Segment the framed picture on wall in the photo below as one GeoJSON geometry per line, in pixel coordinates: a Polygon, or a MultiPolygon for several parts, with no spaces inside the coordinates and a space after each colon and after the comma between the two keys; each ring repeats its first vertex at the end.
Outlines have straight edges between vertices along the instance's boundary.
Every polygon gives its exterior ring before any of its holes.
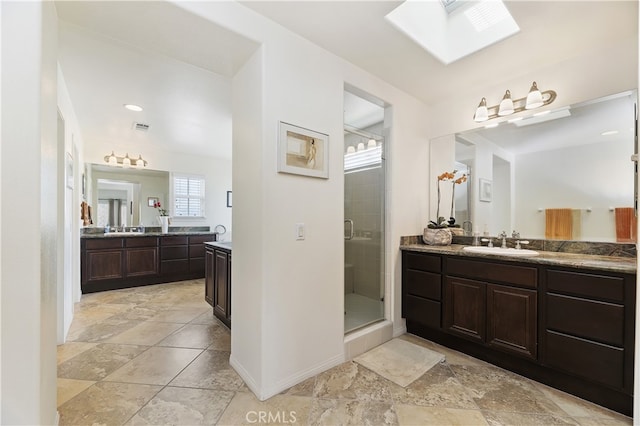
{"type": "Polygon", "coordinates": [[[492,181],[490,180],[479,178],[479,200],[483,202],[492,202],[492,181]]]}
{"type": "Polygon", "coordinates": [[[227,197],[226,202],[227,207],[231,208],[232,206],[232,191],[227,191],[226,194],[227,197]]]}
{"type": "Polygon", "coordinates": [[[159,202],[159,198],[157,197],[148,197],[148,207],[155,207],[155,205],[159,202]]]}
{"type": "Polygon", "coordinates": [[[328,135],[317,132],[280,121],[279,126],[278,155],[278,172],[294,174],[328,179],[329,148],[329,139],[328,135]]]}

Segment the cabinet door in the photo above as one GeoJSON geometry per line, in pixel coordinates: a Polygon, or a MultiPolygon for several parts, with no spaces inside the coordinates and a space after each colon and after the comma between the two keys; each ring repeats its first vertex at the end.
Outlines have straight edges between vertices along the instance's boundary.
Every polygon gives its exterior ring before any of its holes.
{"type": "Polygon", "coordinates": [[[126,277],[154,275],[158,274],[158,247],[148,247],[144,248],[126,249],[126,277]]]}
{"type": "Polygon", "coordinates": [[[537,359],[537,291],[492,284],[487,284],[487,343],[491,347],[533,359],[537,359]]]}
{"type": "Polygon", "coordinates": [[[227,279],[228,272],[227,268],[228,262],[228,255],[224,252],[216,250],[215,252],[214,283],[214,311],[216,315],[223,318],[227,317],[228,304],[227,291],[227,279]]]}
{"type": "Polygon", "coordinates": [[[122,258],[123,250],[105,250],[101,251],[86,251],[86,265],[87,271],[86,278],[86,282],[123,278],[123,265],[122,258]]]}
{"type": "Polygon", "coordinates": [[[445,330],[449,332],[466,338],[472,340],[481,342],[485,342],[486,318],[485,308],[486,306],[486,284],[482,282],[454,277],[447,276],[445,282],[444,325],[445,330]]]}
{"type": "Polygon", "coordinates": [[[214,304],[214,251],[209,249],[205,250],[205,299],[213,308],[214,304]]]}

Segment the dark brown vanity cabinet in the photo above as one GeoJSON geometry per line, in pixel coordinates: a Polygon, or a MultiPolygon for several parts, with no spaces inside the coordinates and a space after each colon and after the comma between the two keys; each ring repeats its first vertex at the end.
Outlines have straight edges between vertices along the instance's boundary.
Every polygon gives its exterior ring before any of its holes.
{"type": "Polygon", "coordinates": [[[214,315],[222,321],[226,326],[231,327],[231,277],[232,253],[230,249],[208,244],[205,249],[205,299],[213,308],[214,315]]]}
{"type": "Polygon", "coordinates": [[[134,236],[129,237],[113,236],[81,239],[81,285],[82,293],[86,293],[174,281],[201,278],[205,275],[204,249],[203,242],[215,239],[213,234],[200,235],[134,236]]]}
{"type": "Polygon", "coordinates": [[[632,414],[636,275],[603,270],[560,266],[532,261],[477,258],[466,256],[402,251],[402,308],[409,332],[468,354],[628,415],[632,414]]]}
{"type": "Polygon", "coordinates": [[[546,276],[545,314],[543,348],[543,362],[549,366],[615,389],[632,392],[634,312],[635,280],[633,276],[616,274],[609,275],[593,272],[582,272],[554,269],[547,269],[546,276]]]}
{"type": "Polygon", "coordinates": [[[445,280],[444,329],[448,332],[481,343],[498,350],[533,359],[537,359],[537,268],[489,262],[448,258],[447,263],[447,273],[445,280]]]}

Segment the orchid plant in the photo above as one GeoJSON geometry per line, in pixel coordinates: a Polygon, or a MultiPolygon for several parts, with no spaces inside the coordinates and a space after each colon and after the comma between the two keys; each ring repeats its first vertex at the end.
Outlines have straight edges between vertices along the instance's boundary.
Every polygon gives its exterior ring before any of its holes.
{"type": "Polygon", "coordinates": [[[437,206],[436,221],[430,221],[427,228],[445,228],[455,226],[455,219],[453,216],[455,193],[455,186],[467,181],[467,176],[466,174],[456,177],[458,170],[454,170],[451,172],[444,172],[437,177],[437,206]],[[440,183],[443,182],[452,182],[452,193],[450,215],[449,221],[444,218],[445,217],[440,216],[440,208],[441,194],[440,183]]]}

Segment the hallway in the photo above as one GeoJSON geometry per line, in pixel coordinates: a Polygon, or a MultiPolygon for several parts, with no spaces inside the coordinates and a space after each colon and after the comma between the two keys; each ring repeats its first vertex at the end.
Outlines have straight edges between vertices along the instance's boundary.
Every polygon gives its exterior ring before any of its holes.
{"type": "Polygon", "coordinates": [[[402,338],[445,354],[446,361],[436,366],[406,388],[400,387],[354,362],[347,362],[314,377],[266,401],[259,402],[229,365],[230,331],[213,317],[211,308],[204,300],[204,280],[193,280],[84,295],[75,308],[75,315],[67,343],[58,347],[58,407],[61,425],[83,425],[98,424],[115,425],[276,424],[321,424],[424,425],[428,424],[493,425],[543,425],[560,424],[585,425],[631,425],[631,419],[411,335],[402,338]]]}

